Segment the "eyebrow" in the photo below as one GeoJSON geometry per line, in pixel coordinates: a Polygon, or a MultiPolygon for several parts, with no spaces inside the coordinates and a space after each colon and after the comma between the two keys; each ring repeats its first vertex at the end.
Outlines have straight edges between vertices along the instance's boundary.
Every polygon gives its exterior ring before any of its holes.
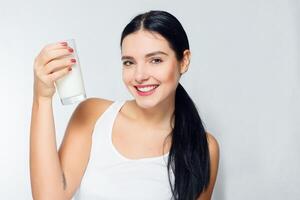
{"type": "MultiPolygon", "coordinates": [[[[145,55],[145,58],[147,58],[158,54],[162,54],[168,56],[168,54],[162,51],[154,51],[156,52],[152,52],[145,55]]],[[[131,56],[123,56],[122,55],[121,60],[128,59],[135,59],[131,56]]]]}

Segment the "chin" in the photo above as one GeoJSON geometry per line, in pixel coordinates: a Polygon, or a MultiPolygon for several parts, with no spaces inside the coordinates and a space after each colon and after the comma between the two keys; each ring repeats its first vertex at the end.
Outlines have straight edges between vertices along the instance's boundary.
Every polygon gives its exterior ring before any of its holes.
{"type": "Polygon", "coordinates": [[[157,104],[157,100],[153,99],[143,99],[139,97],[135,98],[135,99],[138,106],[144,109],[149,109],[155,107],[157,104]]]}

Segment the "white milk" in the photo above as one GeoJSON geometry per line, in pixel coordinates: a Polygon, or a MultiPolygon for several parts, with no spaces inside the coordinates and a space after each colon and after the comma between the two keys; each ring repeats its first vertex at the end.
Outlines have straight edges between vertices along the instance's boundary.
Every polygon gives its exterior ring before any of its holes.
{"type": "Polygon", "coordinates": [[[68,72],[68,74],[63,77],[59,79],[55,82],[58,93],[61,100],[62,104],[66,105],[67,104],[71,104],[82,100],[86,98],[86,94],[84,86],[84,84],[80,67],[80,65],[74,41],[70,40],[65,40],[67,41],[69,46],[74,49],[73,55],[70,58],[74,57],[76,59],[76,63],[72,65],[72,71],[68,72]]]}

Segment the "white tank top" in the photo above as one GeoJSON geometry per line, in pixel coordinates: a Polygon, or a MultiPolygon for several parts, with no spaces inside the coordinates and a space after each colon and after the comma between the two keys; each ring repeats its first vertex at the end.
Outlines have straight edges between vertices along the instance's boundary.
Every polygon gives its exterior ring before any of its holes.
{"type": "MultiPolygon", "coordinates": [[[[95,125],[92,137],[92,146],[89,161],[80,185],[74,196],[74,200],[170,200],[172,197],[168,179],[167,166],[168,153],[162,156],[156,157],[137,159],[129,159],[120,154],[114,146],[112,142],[112,126],[119,111],[126,101],[120,100],[111,104],[104,113],[100,116],[95,125]]],[[[170,173],[172,185],[174,185],[174,174],[170,173]]]]}

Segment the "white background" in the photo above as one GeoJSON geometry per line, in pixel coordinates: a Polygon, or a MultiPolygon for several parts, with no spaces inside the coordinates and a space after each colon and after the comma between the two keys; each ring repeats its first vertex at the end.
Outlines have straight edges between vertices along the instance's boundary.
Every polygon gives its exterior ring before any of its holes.
{"type": "MultiPolygon", "coordinates": [[[[32,102],[33,70],[33,60],[40,50],[45,44],[72,38],[76,39],[81,64],[88,97],[99,97],[113,100],[131,98],[122,82],[119,42],[122,29],[136,14],[153,9],[166,10],[175,15],[182,23],[189,37],[192,54],[192,59],[189,71],[184,76],[181,82],[196,103],[206,127],[219,141],[221,152],[220,168],[214,194],[214,200],[283,200],[292,200],[299,199],[300,173],[300,89],[299,71],[300,57],[300,0],[259,0],[161,1],[74,1],[60,1],[56,0],[40,1],[0,1],[0,84],[1,88],[0,109],[1,136],[0,145],[0,189],[1,199],[32,199],[31,194],[29,174],[29,132],[32,102]]],[[[62,106],[56,93],[54,97],[54,111],[57,135],[57,143],[60,144],[67,123],[76,105],[62,106]]]]}

